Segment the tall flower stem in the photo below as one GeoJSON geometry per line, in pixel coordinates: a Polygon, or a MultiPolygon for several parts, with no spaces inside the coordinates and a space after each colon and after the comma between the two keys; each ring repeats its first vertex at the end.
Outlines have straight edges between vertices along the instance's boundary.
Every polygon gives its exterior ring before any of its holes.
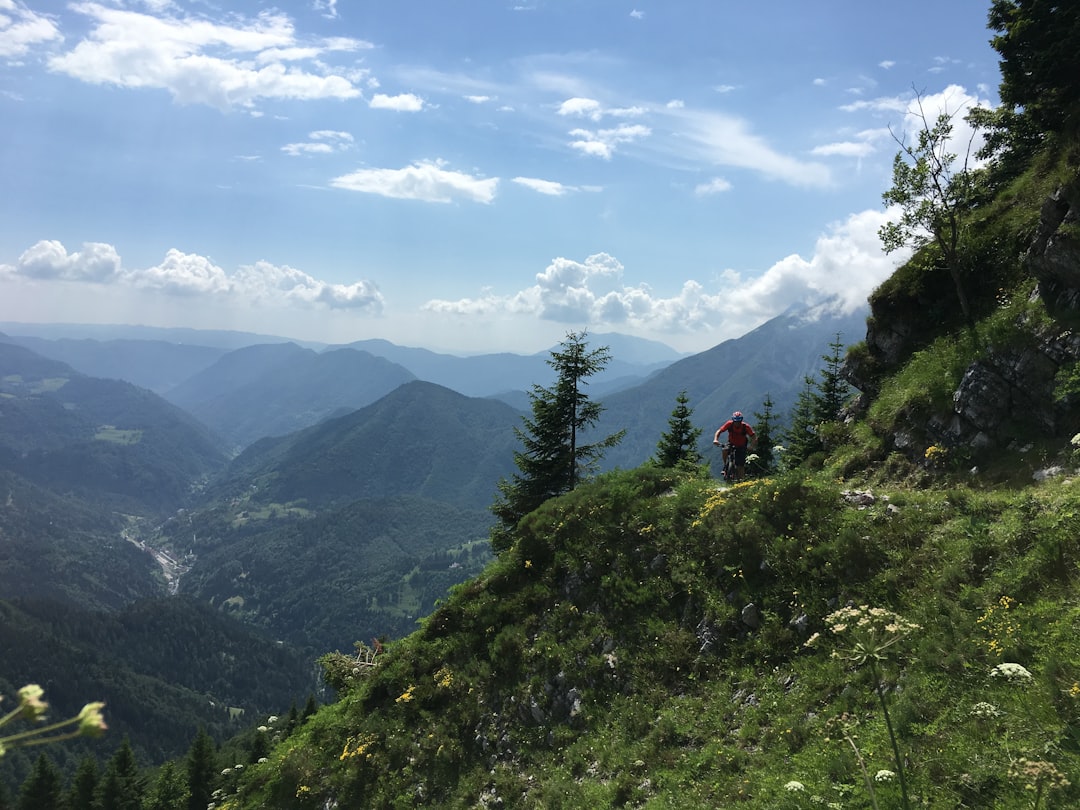
{"type": "Polygon", "coordinates": [[[907,789],[904,769],[896,737],[888,710],[881,677],[880,677],[876,661],[871,656],[869,663],[875,687],[883,713],[893,752],[901,789],[903,805],[906,810],[910,810],[910,806],[907,789]]]}

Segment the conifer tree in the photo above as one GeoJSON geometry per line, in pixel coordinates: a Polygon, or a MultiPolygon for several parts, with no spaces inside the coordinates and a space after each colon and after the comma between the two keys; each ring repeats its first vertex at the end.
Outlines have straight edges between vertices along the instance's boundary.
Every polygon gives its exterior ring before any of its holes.
{"type": "Polygon", "coordinates": [[[146,785],[142,776],[129,740],[125,738],[107,765],[97,787],[96,804],[99,810],[141,810],[146,785]]]}
{"type": "Polygon", "coordinates": [[[524,429],[514,429],[525,449],[514,453],[515,463],[520,472],[498,483],[499,496],[491,510],[502,523],[492,531],[492,546],[497,553],[510,545],[509,533],[523,517],[550,498],[572,490],[607,448],[617,444],[626,431],[621,431],[593,443],[581,443],[583,431],[595,424],[603,410],[599,403],[591,401],[582,388],[591,376],[601,371],[610,359],[608,347],[587,351],[586,333],[570,332],[561,344],[562,350],[552,352],[548,364],[556,371],[556,383],[550,388],[534,385],[530,394],[532,417],[523,417],[524,429]]]}
{"type": "Polygon", "coordinates": [[[762,403],[762,410],[754,413],[754,427],[756,434],[755,453],[758,457],[753,466],[753,472],[763,474],[774,471],[776,462],[775,458],[773,433],[775,416],[773,412],[774,404],[770,394],[766,393],[762,403]]]}
{"type": "Polygon", "coordinates": [[[837,333],[833,342],[829,343],[830,353],[820,357],[826,363],[819,373],[819,379],[817,383],[817,393],[814,399],[814,417],[817,424],[835,421],[839,418],[842,409],[852,391],[851,387],[843,378],[841,373],[843,363],[841,335],[837,333]]]}
{"type": "Polygon", "coordinates": [[[661,467],[674,467],[681,461],[696,465],[702,461],[702,455],[696,447],[702,432],[701,428],[695,427],[690,420],[694,410],[687,405],[689,401],[685,389],[676,398],[676,405],[668,422],[669,429],[661,435],[654,460],[661,467]]]}
{"type": "Polygon", "coordinates": [[[80,763],[73,777],[67,793],[67,810],[96,810],[95,803],[96,790],[99,780],[99,774],[97,762],[94,757],[86,756],[80,763]]]}
{"type": "Polygon", "coordinates": [[[820,447],[817,435],[817,423],[815,417],[816,405],[813,378],[806,374],[804,378],[804,388],[800,393],[792,413],[791,423],[784,435],[785,449],[783,464],[786,469],[792,469],[798,466],[820,447]]]}
{"type": "Polygon", "coordinates": [[[172,760],[162,766],[144,804],[144,810],[187,810],[190,794],[184,773],[172,760]]]}
{"type": "Polygon", "coordinates": [[[211,800],[217,771],[215,760],[216,752],[214,741],[201,726],[187,753],[185,765],[189,797],[187,805],[188,810],[205,810],[211,800]]]}
{"type": "Polygon", "coordinates": [[[19,810],[43,810],[43,808],[62,808],[63,795],[61,774],[50,758],[42,753],[35,762],[34,767],[21,786],[15,807],[19,810]]]}

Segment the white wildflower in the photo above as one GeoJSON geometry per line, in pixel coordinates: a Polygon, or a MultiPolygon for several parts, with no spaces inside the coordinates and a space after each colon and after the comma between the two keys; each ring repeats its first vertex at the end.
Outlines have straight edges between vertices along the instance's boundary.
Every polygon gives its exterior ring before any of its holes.
{"type": "Polygon", "coordinates": [[[798,781],[793,780],[788,782],[784,786],[784,790],[791,792],[805,792],[805,787],[802,783],[798,781]]]}
{"type": "Polygon", "coordinates": [[[1003,678],[1011,683],[1018,684],[1030,682],[1033,678],[1032,674],[1024,667],[1018,663],[1006,662],[997,665],[991,669],[990,676],[997,678],[1003,678]]]}

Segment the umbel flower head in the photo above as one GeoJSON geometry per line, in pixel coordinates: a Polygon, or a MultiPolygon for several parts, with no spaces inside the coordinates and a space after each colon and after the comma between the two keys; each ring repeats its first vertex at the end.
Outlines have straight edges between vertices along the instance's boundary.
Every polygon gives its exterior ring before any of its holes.
{"type": "MultiPolygon", "coordinates": [[[[921,627],[898,614],[883,608],[861,605],[844,607],[826,616],[824,621],[834,635],[842,640],[842,645],[833,652],[834,656],[861,666],[869,662],[884,660],[890,648],[921,627]]],[[[821,636],[815,633],[804,646],[814,646],[821,636]]]]}
{"type": "Polygon", "coordinates": [[[1015,684],[1024,684],[1030,682],[1033,678],[1032,674],[1024,667],[1018,663],[1006,662],[997,665],[991,669],[990,674],[991,677],[1005,680],[1010,683],[1015,684]]]}

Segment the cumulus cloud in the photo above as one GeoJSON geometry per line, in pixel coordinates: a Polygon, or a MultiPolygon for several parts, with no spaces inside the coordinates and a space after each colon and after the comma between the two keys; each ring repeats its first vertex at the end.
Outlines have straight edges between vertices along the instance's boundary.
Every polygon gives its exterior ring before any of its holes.
{"type": "Polygon", "coordinates": [[[51,16],[37,13],[18,0],[0,0],[0,56],[7,59],[18,58],[28,54],[33,47],[45,43],[62,41],[63,37],[51,16]]]}
{"type": "Polygon", "coordinates": [[[570,147],[590,156],[594,156],[609,160],[619,145],[631,143],[651,135],[651,128],[637,123],[636,125],[621,125],[615,128],[594,130],[580,129],[574,129],[569,134],[574,139],[570,143],[570,147]]]}
{"type": "Polygon", "coordinates": [[[375,282],[363,280],[348,284],[336,284],[319,280],[300,270],[263,261],[244,266],[231,276],[207,257],[170,248],[159,264],[144,268],[127,270],[122,268],[120,256],[112,245],[101,243],[86,243],[80,251],[69,253],[58,240],[42,240],[26,250],[13,265],[0,265],[0,280],[26,279],[40,282],[78,282],[129,288],[170,296],[214,302],[302,306],[361,311],[370,314],[380,314],[385,301],[375,282]]]}
{"type": "Polygon", "coordinates": [[[84,244],[82,250],[69,254],[62,244],[55,240],[41,240],[22,253],[14,265],[0,265],[0,273],[10,276],[20,276],[36,279],[106,283],[120,275],[122,271],[120,257],[111,245],[93,242],[84,244]]]}
{"type": "Polygon", "coordinates": [[[422,110],[424,106],[423,99],[410,93],[392,96],[381,94],[375,94],[368,105],[374,109],[385,109],[404,112],[414,112],[422,110]]]}
{"type": "Polygon", "coordinates": [[[215,108],[250,107],[262,99],[345,99],[359,97],[360,91],[354,84],[357,75],[328,65],[329,55],[371,47],[369,43],[347,37],[300,42],[289,17],[276,11],[264,11],[253,17],[230,15],[225,22],[174,13],[162,7],[156,15],[88,2],[76,2],[69,7],[89,19],[90,32],[72,48],[49,59],[49,69],[91,84],[104,84],[133,89],[166,89],[178,104],[206,104],[215,108]]]}
{"type": "Polygon", "coordinates": [[[859,141],[834,144],[817,147],[814,154],[845,154],[860,157],[873,151],[876,145],[884,140],[891,143],[894,151],[896,146],[894,138],[909,144],[917,143],[919,133],[925,124],[933,125],[940,114],[952,115],[953,130],[945,151],[958,155],[960,161],[980,148],[983,138],[963,119],[972,108],[992,106],[990,101],[970,93],[960,85],[950,85],[939,93],[917,96],[882,97],[843,106],[842,110],[849,112],[869,111],[888,121],[888,125],[858,133],[859,141]]]}
{"type": "Polygon", "coordinates": [[[495,198],[499,178],[482,178],[446,169],[442,161],[421,161],[400,169],[364,169],[332,179],[331,185],[339,188],[395,198],[448,203],[460,198],[488,204],[495,198]]]}
{"type": "Polygon", "coordinates": [[[723,337],[738,337],[794,305],[834,301],[850,312],[865,303],[870,293],[907,257],[907,250],[886,257],[879,242],[878,230],[889,218],[890,212],[868,210],[834,224],[818,238],[811,258],[791,254],[755,276],[726,269],[709,284],[690,278],[672,296],[660,296],[646,284],[628,285],[623,282],[625,269],[617,259],[606,253],[593,254],[581,262],[561,257],[553,260],[530,287],[503,296],[489,291],[477,298],[427,301],[423,311],[461,317],[530,315],[539,319],[598,327],[623,327],[658,333],[723,332],[723,337]],[[740,306],[731,308],[729,289],[738,288],[740,306]]]}

